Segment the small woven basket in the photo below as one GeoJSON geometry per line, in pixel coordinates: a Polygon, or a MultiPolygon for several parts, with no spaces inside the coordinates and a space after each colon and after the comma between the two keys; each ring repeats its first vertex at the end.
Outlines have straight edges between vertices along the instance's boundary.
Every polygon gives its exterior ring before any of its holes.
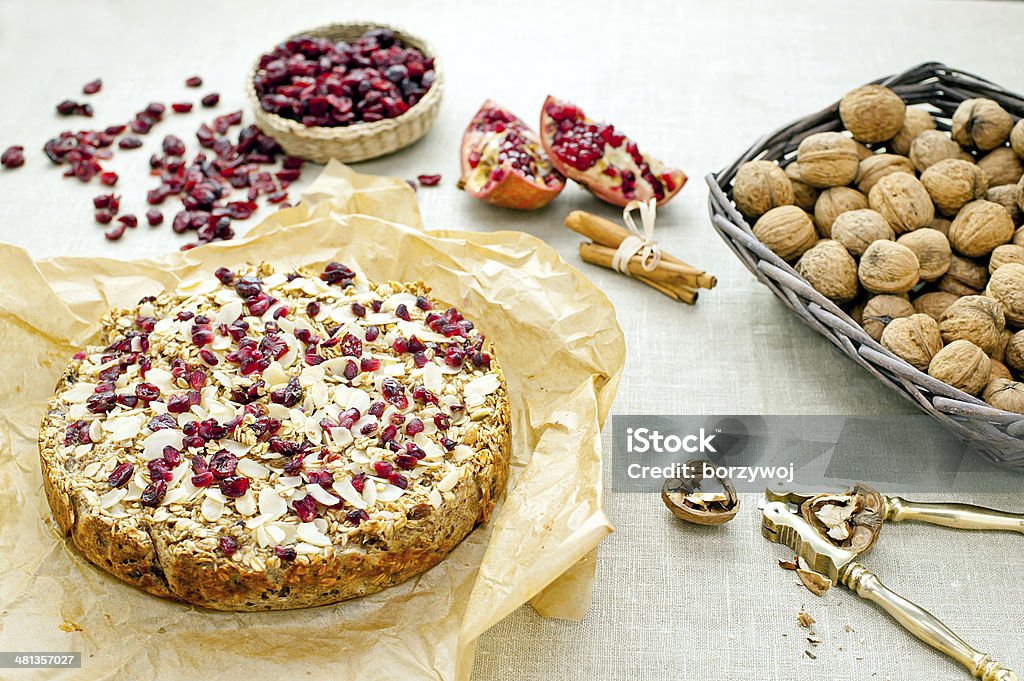
{"type": "MultiPolygon", "coordinates": [[[[805,137],[818,132],[843,130],[837,102],[823,110],[794,122],[764,137],[728,167],[705,178],[710,186],[709,209],[713,227],[746,267],[786,305],[804,321],[886,385],[949,428],[967,444],[991,460],[1016,469],[1024,469],[1024,416],[999,410],[920,371],[875,342],[847,313],[817,291],[800,275],[754,236],[751,227],[729,199],[730,185],[739,167],[750,160],[775,160],[784,166],[795,159],[797,146],[805,137]]],[[[978,97],[992,98],[1016,118],[1024,117],[1024,98],[982,78],[933,62],[875,81],[896,91],[908,104],[929,104],[940,129],[949,130],[952,113],[963,100],[978,97]]]]}
{"type": "Polygon", "coordinates": [[[429,131],[435,121],[441,102],[444,83],[440,61],[427,42],[400,29],[384,24],[361,22],[328,25],[302,32],[291,37],[308,36],[327,38],[333,41],[353,41],[369,30],[390,28],[405,45],[417,48],[427,56],[434,58],[435,80],[422,98],[406,112],[398,117],[371,122],[335,127],[308,126],[263,110],[256,93],[254,79],[259,67],[258,59],[249,73],[246,86],[247,98],[254,114],[256,125],[266,134],[274,138],[288,154],[322,164],[333,158],[348,163],[366,160],[392,153],[417,141],[429,131]]]}

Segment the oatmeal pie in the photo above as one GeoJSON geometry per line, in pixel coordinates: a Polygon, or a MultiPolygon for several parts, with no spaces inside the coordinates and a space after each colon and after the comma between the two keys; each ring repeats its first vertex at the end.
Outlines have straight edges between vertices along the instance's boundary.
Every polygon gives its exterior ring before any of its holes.
{"type": "Polygon", "coordinates": [[[101,344],[78,353],[59,382],[42,423],[39,442],[45,492],[58,525],[89,561],[128,583],[156,595],[220,610],[286,609],[327,604],[379,591],[437,565],[479,522],[486,521],[507,481],[511,433],[506,385],[491,344],[458,311],[433,301],[424,283],[373,284],[339,262],[320,267],[277,272],[265,264],[240,273],[222,269],[127,309],[113,309],[103,318],[101,344]]]}

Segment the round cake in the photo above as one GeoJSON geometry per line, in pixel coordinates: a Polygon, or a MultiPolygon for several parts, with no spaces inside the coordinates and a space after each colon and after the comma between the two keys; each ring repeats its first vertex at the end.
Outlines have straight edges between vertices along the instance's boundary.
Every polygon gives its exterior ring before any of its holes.
{"type": "Polygon", "coordinates": [[[101,345],[77,353],[58,384],[40,429],[40,454],[45,493],[59,527],[88,560],[121,579],[153,594],[221,610],[264,610],[316,606],[373,593],[421,573],[441,561],[478,523],[486,521],[507,481],[511,434],[507,390],[491,344],[456,310],[433,301],[424,283],[372,283],[341,263],[277,272],[265,263],[236,273],[223,268],[127,309],[113,309],[102,319],[101,345]]]}

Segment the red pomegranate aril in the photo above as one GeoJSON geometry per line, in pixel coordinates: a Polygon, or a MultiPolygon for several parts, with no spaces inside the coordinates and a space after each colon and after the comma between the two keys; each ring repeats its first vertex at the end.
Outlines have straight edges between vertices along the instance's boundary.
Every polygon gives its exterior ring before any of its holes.
{"type": "Polygon", "coordinates": [[[24,147],[19,145],[15,145],[7,148],[0,156],[0,163],[4,168],[13,169],[24,165],[24,147]]]}
{"type": "Polygon", "coordinates": [[[127,462],[118,464],[110,474],[108,478],[108,484],[113,488],[117,488],[122,486],[130,480],[134,473],[134,465],[130,462],[127,462]]]}
{"type": "Polygon", "coordinates": [[[159,211],[155,209],[149,209],[146,214],[147,223],[151,226],[156,226],[161,225],[164,219],[163,214],[159,211]]]}
{"type": "Polygon", "coordinates": [[[283,561],[291,562],[297,559],[297,551],[292,547],[278,545],[274,547],[275,555],[283,561]]]}
{"type": "Polygon", "coordinates": [[[168,445],[163,448],[162,453],[163,460],[165,461],[170,468],[175,468],[182,462],[182,458],[180,450],[172,446],[168,445]]]}
{"type": "Polygon", "coordinates": [[[353,302],[351,306],[351,310],[356,316],[361,318],[366,316],[366,307],[357,302],[353,302]]]}
{"type": "Polygon", "coordinates": [[[103,172],[99,174],[101,184],[108,186],[114,186],[119,179],[117,173],[110,171],[106,172],[103,172]]]}
{"type": "Polygon", "coordinates": [[[148,402],[156,400],[160,397],[160,391],[158,387],[149,383],[141,383],[135,386],[135,393],[137,397],[145,402],[148,402]]]}
{"type": "MultiPolygon", "coordinates": [[[[94,212],[94,218],[97,223],[102,224],[108,224],[112,222],[114,215],[108,210],[104,209],[102,210],[98,210],[94,212]]],[[[123,226],[122,226],[121,232],[123,235],[123,226]]]]}
{"type": "Polygon", "coordinates": [[[439,412],[434,415],[434,421],[436,426],[438,430],[447,430],[450,426],[450,421],[444,413],[439,412]]]}
{"type": "Polygon", "coordinates": [[[172,103],[171,108],[176,113],[187,113],[191,112],[193,108],[193,104],[189,102],[179,102],[177,103],[172,103]]]}
{"type": "Polygon", "coordinates": [[[409,352],[409,348],[408,341],[402,337],[398,337],[393,341],[392,346],[396,353],[403,354],[409,352]]]}
{"type": "Polygon", "coordinates": [[[200,358],[208,365],[211,366],[216,366],[219,364],[219,360],[215,354],[208,349],[204,348],[199,351],[200,358]]]}
{"type": "Polygon", "coordinates": [[[201,98],[201,102],[202,106],[209,108],[214,107],[219,103],[220,99],[220,95],[217,93],[211,93],[206,95],[201,98]]]}
{"type": "Polygon", "coordinates": [[[356,336],[350,333],[346,333],[342,339],[340,345],[340,349],[343,356],[358,357],[362,354],[362,341],[356,336]]]}
{"type": "Polygon", "coordinates": [[[182,139],[174,135],[166,135],[162,143],[162,148],[165,154],[169,156],[183,156],[186,150],[185,145],[182,139]]]}
{"type": "Polygon", "coordinates": [[[239,547],[238,541],[234,538],[230,536],[224,535],[219,538],[218,545],[221,552],[226,556],[230,556],[234,554],[238,551],[239,547]]]}
{"type": "Polygon", "coordinates": [[[162,459],[155,459],[148,462],[147,466],[150,478],[152,481],[163,480],[169,481],[174,478],[170,472],[168,464],[162,459]]]}
{"type": "Polygon", "coordinates": [[[165,496],[167,491],[167,482],[162,479],[150,483],[143,491],[140,498],[140,502],[143,506],[150,507],[154,507],[158,506],[165,496]]]}
{"type": "Polygon", "coordinates": [[[119,148],[126,150],[135,149],[140,147],[144,144],[138,137],[128,136],[119,140],[118,143],[119,148]]]}
{"type": "Polygon", "coordinates": [[[417,179],[420,185],[426,187],[439,185],[441,178],[441,174],[422,174],[417,176],[417,179]]]}
{"type": "Polygon", "coordinates": [[[192,88],[197,88],[202,86],[203,82],[202,78],[198,76],[191,76],[185,80],[185,86],[192,88]]]}
{"type": "Polygon", "coordinates": [[[102,79],[96,79],[85,84],[82,89],[84,94],[90,95],[96,93],[100,91],[102,87],[102,79]]]}
{"type": "Polygon", "coordinates": [[[56,111],[63,116],[68,116],[75,113],[79,105],[75,102],[71,100],[64,100],[56,105],[56,111]]]}
{"type": "Polygon", "coordinates": [[[127,228],[127,226],[123,224],[119,224],[104,233],[104,237],[108,240],[113,241],[119,240],[124,234],[127,228]]]}
{"type": "Polygon", "coordinates": [[[152,130],[153,123],[143,118],[137,118],[130,122],[130,129],[137,134],[147,134],[152,130]]]}
{"type": "Polygon", "coordinates": [[[349,360],[346,364],[343,374],[346,379],[350,381],[354,380],[358,376],[359,372],[359,367],[353,360],[349,360]]]}
{"type": "Polygon", "coordinates": [[[132,214],[127,214],[118,218],[118,221],[124,225],[129,228],[135,228],[138,223],[137,217],[132,214]]]}

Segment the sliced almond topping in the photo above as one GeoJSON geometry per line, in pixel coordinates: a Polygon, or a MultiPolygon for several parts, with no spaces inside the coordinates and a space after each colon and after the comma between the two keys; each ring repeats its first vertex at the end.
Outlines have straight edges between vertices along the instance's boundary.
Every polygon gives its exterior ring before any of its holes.
{"type": "Polygon", "coordinates": [[[327,536],[320,532],[312,522],[307,523],[300,523],[296,532],[296,538],[306,542],[315,546],[324,547],[331,545],[331,541],[327,536]]]}
{"type": "Polygon", "coordinates": [[[127,495],[128,490],[124,488],[114,488],[102,495],[99,500],[99,505],[101,509],[108,509],[119,503],[127,495]]]}
{"type": "MultiPolygon", "coordinates": [[[[349,477],[345,476],[340,479],[335,481],[334,486],[335,491],[347,502],[353,506],[360,509],[365,508],[365,504],[360,493],[356,491],[352,485],[349,477]]],[[[320,501],[326,505],[333,505],[320,500],[311,489],[312,485],[307,485],[307,488],[317,501],[320,501]]]]}
{"type": "Polygon", "coordinates": [[[207,496],[204,500],[201,507],[201,512],[204,518],[211,522],[216,522],[223,515],[224,509],[224,504],[217,499],[207,496]]]}
{"type": "Polygon", "coordinates": [[[281,517],[287,513],[287,506],[285,500],[271,488],[264,488],[259,492],[258,503],[258,507],[260,514],[269,516],[275,520],[281,517]]]}
{"type": "Polygon", "coordinates": [[[437,489],[442,492],[447,492],[454,488],[458,482],[461,476],[461,469],[455,468],[444,476],[437,484],[437,489]]]}

